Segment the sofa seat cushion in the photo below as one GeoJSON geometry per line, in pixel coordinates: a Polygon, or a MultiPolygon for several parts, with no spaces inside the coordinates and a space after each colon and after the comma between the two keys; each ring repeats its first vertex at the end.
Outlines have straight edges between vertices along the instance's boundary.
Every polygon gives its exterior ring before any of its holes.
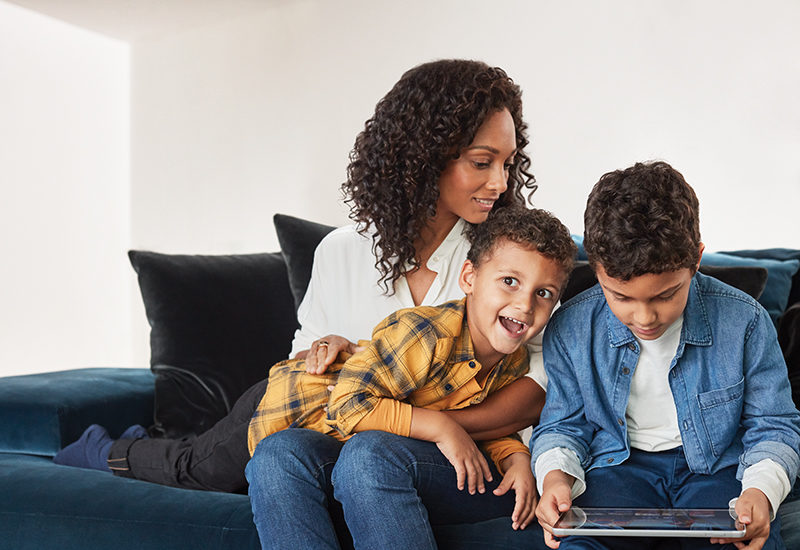
{"type": "Polygon", "coordinates": [[[257,532],[252,520],[249,498],[245,495],[179,489],[118,477],[102,472],[54,465],[50,459],[19,454],[0,453],[0,549],[25,550],[29,549],[58,548],[62,550],[112,548],[116,550],[161,549],[219,550],[223,549],[256,550],[260,548],[257,532]]]}
{"type": "Polygon", "coordinates": [[[4,377],[0,386],[0,452],[14,452],[52,456],[65,445],[77,439],[88,425],[95,423],[105,426],[114,438],[132,424],[149,425],[152,421],[154,375],[147,369],[105,368],[89,368],[28,375],[4,377]]]}

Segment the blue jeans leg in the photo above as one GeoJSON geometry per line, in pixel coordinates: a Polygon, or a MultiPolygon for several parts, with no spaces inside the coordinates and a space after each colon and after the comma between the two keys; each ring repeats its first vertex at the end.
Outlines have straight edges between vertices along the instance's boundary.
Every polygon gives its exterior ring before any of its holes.
{"type": "Polygon", "coordinates": [[[787,549],[800,549],[800,482],[796,482],[793,490],[779,507],[778,515],[781,522],[781,534],[785,545],[787,549]]]}
{"type": "MultiPolygon", "coordinates": [[[[502,518],[508,525],[507,530],[512,532],[510,518],[514,505],[514,493],[510,492],[502,497],[494,496],[491,492],[499,483],[501,477],[489,460],[494,482],[487,484],[486,493],[473,495],[456,489],[456,472],[435,444],[379,431],[369,431],[356,434],[345,444],[333,472],[334,494],[343,506],[345,517],[356,548],[390,548],[420,550],[437,548],[437,541],[431,526],[442,526],[446,545],[455,548],[459,544],[454,538],[454,524],[480,522],[502,518]]],[[[532,548],[542,540],[541,530],[529,529],[518,531],[521,547],[532,548]]],[[[480,532],[481,538],[485,538],[485,532],[480,532]]]]}
{"type": "MultiPolygon", "coordinates": [[[[337,514],[341,519],[341,508],[332,498],[331,473],[343,443],[318,432],[302,429],[289,429],[272,434],[260,442],[246,468],[246,476],[249,483],[249,493],[255,521],[263,549],[320,550],[336,550],[340,548],[337,535],[337,514]]],[[[347,538],[346,530],[339,527],[339,535],[347,538]]]]}

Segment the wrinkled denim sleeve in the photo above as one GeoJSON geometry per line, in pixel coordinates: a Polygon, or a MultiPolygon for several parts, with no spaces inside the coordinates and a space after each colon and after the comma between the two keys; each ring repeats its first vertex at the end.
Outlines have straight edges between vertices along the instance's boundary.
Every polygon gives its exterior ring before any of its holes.
{"type": "Polygon", "coordinates": [[[745,389],[743,399],[742,426],[745,430],[742,441],[744,449],[737,473],[740,480],[744,469],[766,459],[771,459],[784,468],[790,480],[795,480],[800,468],[800,416],[792,400],[786,365],[776,342],[775,328],[763,309],[748,327],[744,353],[744,369],[745,389]]]}
{"type": "MultiPolygon", "coordinates": [[[[588,466],[590,458],[589,447],[593,433],[593,429],[584,416],[584,404],[572,360],[563,341],[560,337],[557,318],[553,318],[546,329],[543,340],[545,370],[548,378],[546,402],[540,418],[539,425],[534,429],[531,440],[532,465],[543,452],[560,447],[573,451],[584,469],[588,466]]],[[[578,368],[588,368],[588,365],[577,365],[578,368]]]]}

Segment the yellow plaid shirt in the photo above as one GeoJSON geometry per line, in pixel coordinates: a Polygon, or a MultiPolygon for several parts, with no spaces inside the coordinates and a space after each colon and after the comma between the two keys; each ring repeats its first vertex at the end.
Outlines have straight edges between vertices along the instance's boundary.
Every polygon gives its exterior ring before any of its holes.
{"type": "MultiPolygon", "coordinates": [[[[401,310],[389,316],[376,327],[366,350],[351,356],[342,354],[324,375],[306,374],[304,360],[288,360],[271,368],[267,390],[251,420],[249,430],[249,447],[251,455],[260,440],[273,432],[289,427],[309,428],[345,440],[355,432],[376,429],[408,437],[410,431],[412,407],[420,407],[436,410],[458,409],[481,402],[491,393],[528,373],[528,355],[525,346],[500,361],[481,384],[475,379],[482,366],[475,358],[466,318],[465,299],[436,306],[424,306],[401,310]],[[326,387],[332,384],[336,385],[330,397],[326,387]]],[[[527,447],[515,435],[481,443],[498,467],[503,459],[515,452],[528,452],[527,447]]]]}

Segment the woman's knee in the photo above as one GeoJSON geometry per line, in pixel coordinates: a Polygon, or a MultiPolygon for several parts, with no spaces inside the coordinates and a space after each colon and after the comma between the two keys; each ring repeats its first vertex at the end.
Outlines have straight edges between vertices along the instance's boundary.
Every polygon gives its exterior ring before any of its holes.
{"type": "Polygon", "coordinates": [[[342,443],[328,436],[311,430],[299,429],[289,429],[280,431],[270,435],[259,442],[246,468],[246,475],[250,485],[268,482],[272,486],[286,479],[299,474],[305,474],[316,477],[327,467],[331,467],[336,462],[342,443]]]}

